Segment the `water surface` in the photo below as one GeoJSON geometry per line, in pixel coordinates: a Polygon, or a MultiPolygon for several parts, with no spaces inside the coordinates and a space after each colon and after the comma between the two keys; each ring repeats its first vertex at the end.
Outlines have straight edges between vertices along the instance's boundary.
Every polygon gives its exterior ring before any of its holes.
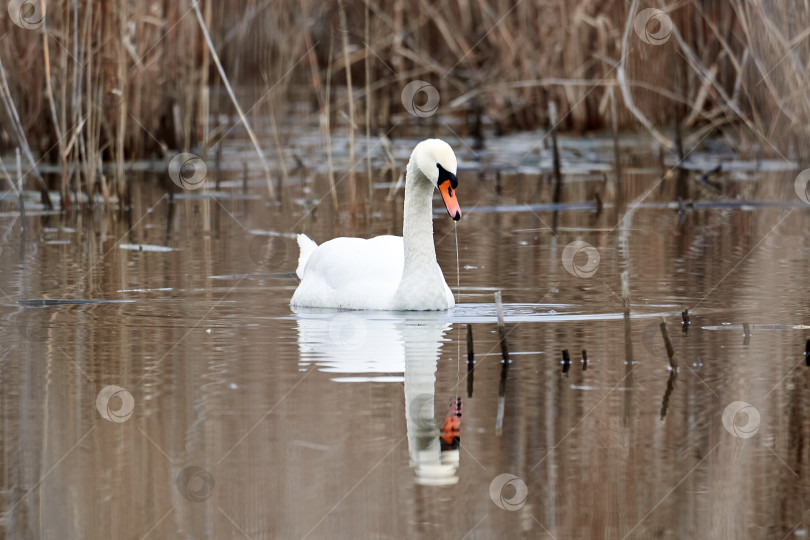
{"type": "MultiPolygon", "coordinates": [[[[809,321],[810,210],[793,193],[794,171],[739,166],[721,178],[722,194],[695,180],[663,179],[656,163],[624,168],[621,188],[605,175],[613,165],[589,149],[567,158],[563,205],[553,206],[546,152],[505,167],[462,150],[459,198],[465,213],[456,230],[436,200],[435,236],[439,261],[460,302],[453,311],[438,313],[393,313],[292,309],[287,305],[297,283],[295,233],[305,232],[318,242],[341,235],[401,234],[402,193],[389,200],[391,172],[377,174],[370,220],[351,217],[348,203],[335,215],[325,178],[316,171],[290,178],[279,204],[266,202],[264,181],[252,171],[246,195],[237,172],[224,172],[220,189],[167,195],[166,179],[157,174],[134,186],[129,211],[79,213],[67,218],[30,206],[24,234],[13,196],[3,200],[0,217],[2,350],[0,368],[2,486],[0,529],[7,538],[789,538],[807,535],[810,437],[810,371],[803,356],[809,321]],[[454,397],[463,398],[458,446],[441,443],[442,428],[454,397]],[[492,295],[502,290],[510,364],[503,364],[492,295]],[[567,245],[585,241],[600,256],[595,266],[583,249],[564,265],[567,245]],[[679,369],[672,371],[658,325],[665,320],[679,369]],[[748,404],[728,423],[723,422],[724,409],[737,400],[748,404]],[[626,317],[620,275],[629,275],[630,309],[626,317]],[[474,338],[474,371],[467,366],[467,326],[474,338]],[[456,291],[456,231],[459,244],[460,290],[456,291]],[[691,324],[683,330],[681,312],[687,308],[691,324]]],[[[711,156],[696,156],[694,163],[711,168],[711,156]]],[[[344,202],[348,180],[337,177],[344,202]]],[[[368,180],[358,173],[359,193],[368,180]]]]}

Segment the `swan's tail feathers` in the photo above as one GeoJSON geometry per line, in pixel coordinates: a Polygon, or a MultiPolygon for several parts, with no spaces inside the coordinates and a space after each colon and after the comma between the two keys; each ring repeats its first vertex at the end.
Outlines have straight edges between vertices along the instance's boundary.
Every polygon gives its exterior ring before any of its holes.
{"type": "Polygon", "coordinates": [[[297,241],[300,249],[300,253],[296,273],[299,279],[303,279],[304,271],[307,261],[314,250],[318,247],[317,244],[304,234],[299,234],[297,237],[297,241]]]}

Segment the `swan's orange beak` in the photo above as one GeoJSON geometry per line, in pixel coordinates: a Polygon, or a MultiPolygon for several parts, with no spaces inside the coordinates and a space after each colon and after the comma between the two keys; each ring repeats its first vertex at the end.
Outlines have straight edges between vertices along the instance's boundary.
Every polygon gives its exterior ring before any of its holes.
{"type": "Polygon", "coordinates": [[[438,186],[449,215],[453,218],[454,221],[458,221],[461,217],[461,212],[459,204],[455,194],[455,190],[452,185],[450,179],[447,179],[439,184],[438,186]]]}

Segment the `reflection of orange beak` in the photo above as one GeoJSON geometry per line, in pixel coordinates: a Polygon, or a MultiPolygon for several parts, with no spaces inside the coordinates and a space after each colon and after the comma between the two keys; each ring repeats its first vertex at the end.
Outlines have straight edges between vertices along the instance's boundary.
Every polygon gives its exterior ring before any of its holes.
{"type": "Polygon", "coordinates": [[[460,207],[450,180],[448,179],[443,182],[438,186],[449,215],[453,218],[454,221],[458,221],[461,217],[461,212],[460,207]]]}

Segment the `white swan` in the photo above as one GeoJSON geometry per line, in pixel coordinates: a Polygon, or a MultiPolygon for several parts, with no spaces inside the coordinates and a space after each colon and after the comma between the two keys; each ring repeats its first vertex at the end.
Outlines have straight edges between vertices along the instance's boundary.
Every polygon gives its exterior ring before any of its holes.
{"type": "Polygon", "coordinates": [[[432,213],[432,197],[434,188],[438,187],[450,216],[457,221],[462,216],[455,194],[457,184],[457,160],[450,146],[440,139],[428,139],[417,144],[407,165],[402,237],[386,235],[369,239],[353,238],[335,238],[319,246],[305,235],[298,235],[300,254],[297,274],[301,281],[291,300],[291,306],[325,307],[349,309],[404,310],[440,310],[453,308],[456,303],[437,262],[433,240],[432,213]]]}

